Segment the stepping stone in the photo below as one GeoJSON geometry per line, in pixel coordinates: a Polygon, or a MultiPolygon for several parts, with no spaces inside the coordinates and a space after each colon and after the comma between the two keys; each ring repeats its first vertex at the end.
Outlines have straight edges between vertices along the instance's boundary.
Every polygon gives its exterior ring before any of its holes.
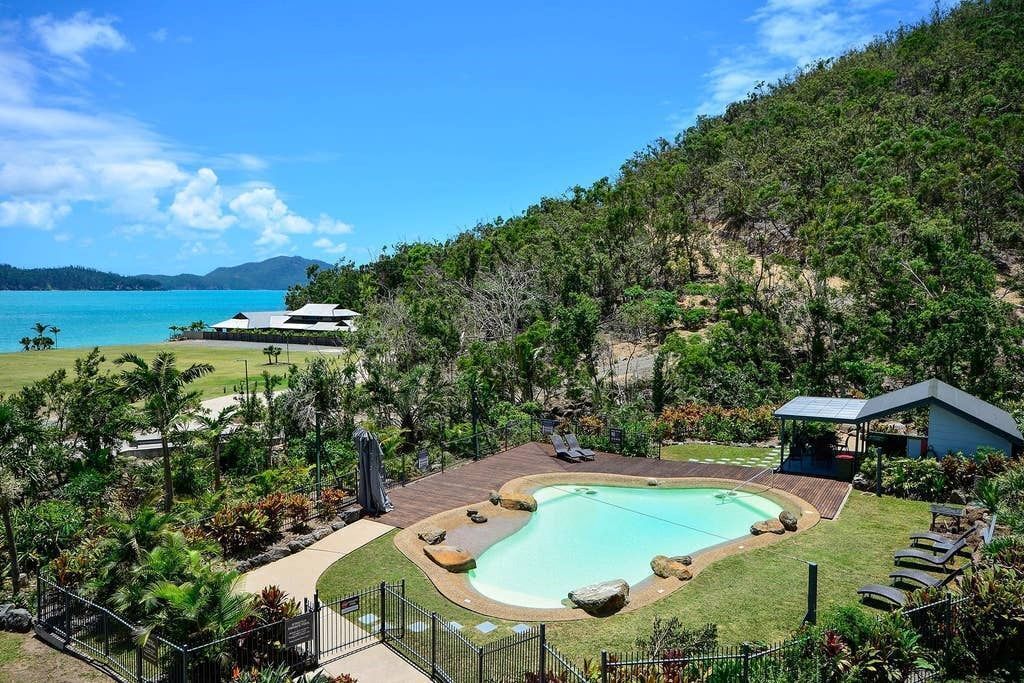
{"type": "Polygon", "coordinates": [[[457,631],[461,630],[463,627],[463,625],[455,621],[451,621],[447,623],[447,626],[450,630],[457,631]]]}
{"type": "Polygon", "coordinates": [[[362,623],[367,625],[372,624],[378,621],[379,617],[376,615],[371,613],[360,617],[358,621],[362,623]]]}
{"type": "Polygon", "coordinates": [[[488,621],[477,625],[475,629],[484,634],[492,632],[498,628],[496,625],[488,621]]]}
{"type": "Polygon", "coordinates": [[[520,623],[512,627],[512,631],[517,634],[521,635],[531,630],[530,626],[520,623]]]}
{"type": "Polygon", "coordinates": [[[420,621],[416,621],[408,626],[408,630],[414,633],[420,633],[427,630],[429,628],[428,625],[420,621]]]}

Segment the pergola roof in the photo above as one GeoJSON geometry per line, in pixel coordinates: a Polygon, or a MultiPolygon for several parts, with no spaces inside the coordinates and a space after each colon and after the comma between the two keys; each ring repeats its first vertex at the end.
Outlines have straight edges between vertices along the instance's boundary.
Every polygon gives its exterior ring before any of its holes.
{"type": "Polygon", "coordinates": [[[775,411],[774,416],[781,419],[793,419],[805,421],[816,421],[854,423],[858,421],[857,415],[867,401],[861,399],[803,396],[797,396],[775,411]]]}
{"type": "Polygon", "coordinates": [[[799,396],[791,400],[774,412],[775,418],[857,424],[926,405],[937,404],[988,430],[1000,433],[1015,443],[1024,444],[1024,439],[1013,417],[1006,411],[934,378],[866,400],[861,399],[799,396]]]}

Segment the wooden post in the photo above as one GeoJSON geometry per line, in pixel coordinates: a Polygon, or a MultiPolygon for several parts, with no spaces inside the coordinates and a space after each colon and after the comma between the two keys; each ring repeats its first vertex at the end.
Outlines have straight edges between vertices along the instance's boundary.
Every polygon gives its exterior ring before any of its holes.
{"type": "Polygon", "coordinates": [[[539,673],[538,671],[539,680],[543,682],[547,680],[546,675],[547,668],[546,665],[546,625],[543,623],[540,624],[540,636],[539,640],[540,644],[539,653],[539,673]]]}

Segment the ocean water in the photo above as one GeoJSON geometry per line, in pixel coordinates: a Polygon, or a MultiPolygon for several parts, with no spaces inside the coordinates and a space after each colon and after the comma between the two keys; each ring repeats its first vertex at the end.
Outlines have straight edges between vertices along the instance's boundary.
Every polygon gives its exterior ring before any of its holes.
{"type": "Polygon", "coordinates": [[[0,291],[0,352],[21,350],[20,338],[35,336],[33,325],[38,322],[59,327],[60,331],[56,338],[58,348],[159,342],[168,339],[170,325],[184,325],[200,320],[210,324],[226,319],[241,311],[266,310],[284,310],[284,292],[275,290],[227,290],[193,291],[0,291]]]}
{"type": "Polygon", "coordinates": [[[748,494],[718,498],[726,490],[707,488],[667,488],[559,485],[541,488],[534,494],[539,508],[523,528],[490,547],[477,558],[477,567],[468,573],[471,585],[483,595],[507,604],[541,608],[558,607],[572,589],[607,580],[623,579],[633,586],[651,575],[650,562],[655,555],[683,555],[748,535],[752,523],[776,517],[783,508],[764,497],[748,494]]]}

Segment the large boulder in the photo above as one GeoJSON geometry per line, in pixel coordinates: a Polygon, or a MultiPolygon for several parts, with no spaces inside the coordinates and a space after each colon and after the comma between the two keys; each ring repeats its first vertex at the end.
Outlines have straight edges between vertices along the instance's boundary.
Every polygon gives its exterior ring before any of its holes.
{"type": "Polygon", "coordinates": [[[468,552],[461,548],[448,545],[429,545],[424,547],[425,554],[436,564],[450,572],[460,573],[476,568],[476,561],[468,552]]]}
{"type": "Polygon", "coordinates": [[[768,533],[771,533],[780,535],[785,533],[785,528],[782,523],[777,519],[771,519],[758,522],[752,525],[750,529],[750,533],[755,536],[768,533]]]}
{"type": "Polygon", "coordinates": [[[33,619],[31,613],[24,609],[16,607],[14,604],[4,604],[0,606],[0,630],[21,633],[26,633],[31,630],[33,619]]]}
{"type": "Polygon", "coordinates": [[[446,536],[446,530],[436,526],[429,526],[418,533],[418,538],[428,545],[437,545],[444,541],[446,536]]]}
{"type": "Polygon", "coordinates": [[[582,587],[569,592],[568,597],[573,604],[594,616],[607,616],[615,613],[622,609],[629,602],[629,585],[625,580],[615,579],[582,587]]]}
{"type": "Polygon", "coordinates": [[[500,496],[500,506],[506,509],[533,512],[537,511],[537,501],[532,495],[526,494],[511,493],[500,496]]]}
{"type": "Polygon", "coordinates": [[[663,578],[676,578],[681,581],[685,581],[691,579],[692,575],[690,571],[683,563],[663,555],[658,555],[652,559],[650,565],[653,573],[657,576],[663,578]]]}
{"type": "Polygon", "coordinates": [[[786,510],[779,513],[778,519],[786,531],[796,531],[798,527],[798,519],[795,514],[786,510]]]}

